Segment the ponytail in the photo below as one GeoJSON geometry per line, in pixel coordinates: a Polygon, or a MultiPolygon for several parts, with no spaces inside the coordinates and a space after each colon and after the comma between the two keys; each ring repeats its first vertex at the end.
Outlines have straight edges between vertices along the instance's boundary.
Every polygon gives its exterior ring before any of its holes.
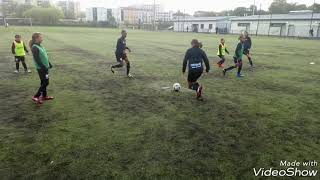
{"type": "Polygon", "coordinates": [[[32,50],[32,46],[36,43],[36,39],[40,37],[41,35],[41,33],[37,32],[38,33],[34,33],[32,36],[32,38],[29,42],[29,46],[32,50]]]}

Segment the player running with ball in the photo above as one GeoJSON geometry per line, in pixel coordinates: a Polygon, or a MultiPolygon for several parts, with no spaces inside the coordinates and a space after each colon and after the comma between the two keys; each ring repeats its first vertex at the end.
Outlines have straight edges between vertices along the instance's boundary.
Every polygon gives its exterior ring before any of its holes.
{"type": "Polygon", "coordinates": [[[203,87],[197,82],[200,77],[202,76],[204,68],[203,65],[203,61],[205,64],[207,74],[210,70],[210,66],[209,61],[205,52],[200,48],[200,43],[195,39],[191,41],[192,48],[188,49],[185,55],[185,57],[183,61],[183,66],[182,71],[184,75],[185,72],[188,64],[188,88],[197,92],[197,100],[203,101],[202,95],[203,93],[203,87]]]}
{"type": "Polygon", "coordinates": [[[127,71],[127,76],[130,78],[134,77],[130,74],[130,62],[127,56],[127,49],[130,53],[131,52],[130,48],[127,47],[126,42],[127,32],[124,30],[122,30],[121,35],[117,42],[116,52],[115,53],[118,64],[111,67],[111,72],[114,73],[114,68],[122,68],[124,66],[124,62],[126,63],[127,71]]]}

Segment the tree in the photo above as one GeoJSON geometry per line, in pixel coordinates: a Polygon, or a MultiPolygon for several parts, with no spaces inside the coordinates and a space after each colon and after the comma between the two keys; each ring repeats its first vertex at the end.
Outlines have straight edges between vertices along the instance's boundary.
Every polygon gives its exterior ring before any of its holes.
{"type": "Polygon", "coordinates": [[[287,14],[289,12],[288,8],[288,4],[286,0],[274,0],[271,5],[270,4],[269,11],[273,14],[287,14]]]}
{"type": "Polygon", "coordinates": [[[250,15],[253,13],[249,11],[251,10],[245,7],[239,7],[237,8],[233,11],[233,15],[236,16],[241,16],[250,15]]]}
{"type": "Polygon", "coordinates": [[[108,25],[113,26],[111,27],[116,27],[117,25],[117,23],[115,17],[111,16],[108,16],[108,25]]]}
{"type": "Polygon", "coordinates": [[[315,4],[307,8],[310,10],[314,10],[315,13],[320,13],[320,4],[315,3],[315,4]]]}
{"type": "Polygon", "coordinates": [[[218,14],[220,13],[215,12],[211,11],[213,12],[207,11],[197,11],[194,13],[194,17],[212,17],[220,15],[218,14]]]}
{"type": "Polygon", "coordinates": [[[24,16],[27,17],[31,18],[36,22],[44,25],[51,24],[49,25],[56,24],[60,19],[64,18],[62,11],[52,7],[48,8],[44,8],[36,7],[37,8],[32,8],[24,13],[24,16]]]}
{"type": "Polygon", "coordinates": [[[181,12],[182,11],[177,11],[177,12],[172,15],[175,16],[191,16],[189,14],[181,12]]]}
{"type": "Polygon", "coordinates": [[[307,10],[307,6],[305,4],[289,3],[288,4],[286,0],[274,0],[272,4],[270,5],[269,10],[271,13],[276,14],[287,14],[291,11],[307,10]]]}
{"type": "Polygon", "coordinates": [[[13,1],[6,1],[8,2],[4,2],[0,3],[1,5],[1,11],[4,17],[14,17],[15,11],[16,6],[17,8],[17,3],[13,1]]]}
{"type": "Polygon", "coordinates": [[[249,8],[251,12],[251,15],[253,11],[255,15],[256,15],[258,11],[258,7],[255,5],[251,5],[249,8]]]}

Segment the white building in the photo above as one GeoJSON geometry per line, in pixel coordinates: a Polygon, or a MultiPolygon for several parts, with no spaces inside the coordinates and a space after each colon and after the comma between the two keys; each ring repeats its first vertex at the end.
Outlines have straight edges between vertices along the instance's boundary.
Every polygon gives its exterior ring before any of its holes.
{"type": "Polygon", "coordinates": [[[156,19],[156,21],[161,22],[171,22],[173,19],[173,11],[168,11],[170,12],[158,12],[156,19]]]}
{"type": "Polygon", "coordinates": [[[71,18],[69,17],[74,18],[79,17],[80,13],[80,2],[71,0],[61,0],[56,2],[56,6],[61,10],[62,10],[66,18],[71,18]]]}
{"type": "Polygon", "coordinates": [[[159,22],[163,22],[172,21],[173,17],[173,12],[165,12],[163,6],[159,4],[153,5],[145,4],[147,5],[135,5],[127,7],[122,7],[121,10],[121,22],[133,25],[144,24],[153,24],[154,21],[159,22]]]}
{"type": "Polygon", "coordinates": [[[262,15],[261,16],[257,15],[253,16],[241,17],[231,18],[231,33],[237,34],[244,30],[248,31],[251,34],[265,35],[282,36],[310,37],[309,31],[311,27],[314,31],[314,36],[320,37],[320,14],[314,14],[313,17],[312,23],[311,25],[312,12],[302,12],[304,13],[298,12],[292,12],[289,14],[262,15]]]}
{"type": "Polygon", "coordinates": [[[229,33],[230,31],[230,22],[231,16],[223,17],[190,17],[178,16],[180,17],[175,17],[173,21],[174,23],[174,31],[179,32],[194,32],[211,33],[215,33],[217,29],[220,33],[229,33]]]}
{"type": "Polygon", "coordinates": [[[90,7],[92,8],[87,8],[86,11],[86,17],[87,21],[92,22],[106,22],[108,19],[108,10],[106,8],[102,7],[90,7]]]}

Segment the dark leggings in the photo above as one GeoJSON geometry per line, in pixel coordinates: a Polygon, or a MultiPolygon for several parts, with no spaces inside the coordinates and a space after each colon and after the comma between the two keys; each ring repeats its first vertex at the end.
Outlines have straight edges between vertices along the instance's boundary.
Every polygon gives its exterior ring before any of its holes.
{"type": "Polygon", "coordinates": [[[41,82],[40,85],[40,89],[39,87],[37,94],[36,92],[35,97],[41,97],[39,96],[46,97],[47,95],[47,87],[49,84],[49,80],[48,71],[42,70],[38,70],[39,77],[41,82]]]}
{"type": "Polygon", "coordinates": [[[225,70],[225,71],[229,71],[234,69],[238,67],[238,74],[241,74],[242,68],[242,59],[240,59],[234,58],[235,65],[230,67],[226,69],[225,70]]]}
{"type": "Polygon", "coordinates": [[[20,62],[21,62],[25,70],[27,70],[27,66],[25,62],[25,57],[23,56],[20,57],[16,56],[15,58],[16,66],[16,70],[19,71],[20,66],[20,62]]]}
{"type": "Polygon", "coordinates": [[[201,76],[203,72],[204,71],[194,71],[196,72],[189,71],[188,76],[188,83],[189,89],[191,89],[197,91],[200,85],[197,81],[198,81],[198,80],[201,76]]]}
{"type": "Polygon", "coordinates": [[[127,70],[127,75],[131,74],[130,73],[130,69],[131,67],[130,62],[126,54],[116,54],[117,63],[118,62],[120,63],[111,67],[114,68],[122,68],[124,65],[123,60],[126,64],[127,70]]]}
{"type": "Polygon", "coordinates": [[[221,60],[217,63],[220,65],[224,64],[226,60],[224,56],[220,56],[219,54],[219,56],[221,60]]]}

